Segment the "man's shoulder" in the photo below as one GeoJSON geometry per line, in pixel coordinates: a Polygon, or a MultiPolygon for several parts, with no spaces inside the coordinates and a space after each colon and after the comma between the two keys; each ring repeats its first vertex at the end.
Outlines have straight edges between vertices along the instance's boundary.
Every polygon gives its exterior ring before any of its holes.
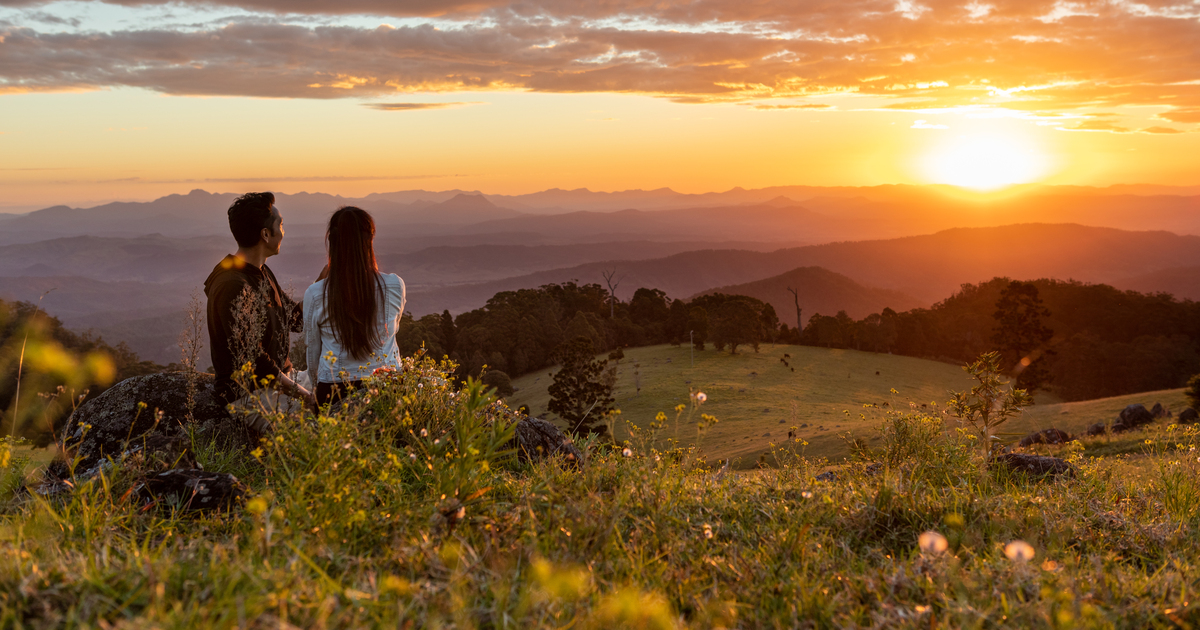
{"type": "Polygon", "coordinates": [[[244,272],[245,263],[233,255],[228,255],[216,265],[205,283],[206,292],[211,300],[216,294],[223,294],[231,291],[239,292],[250,283],[249,276],[244,272]]]}

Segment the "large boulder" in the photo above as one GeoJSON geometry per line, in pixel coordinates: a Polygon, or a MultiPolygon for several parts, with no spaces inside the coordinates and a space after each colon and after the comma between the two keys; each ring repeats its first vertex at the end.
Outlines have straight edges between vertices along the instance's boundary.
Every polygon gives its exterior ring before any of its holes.
{"type": "Polygon", "coordinates": [[[1150,410],[1150,412],[1154,418],[1158,419],[1171,416],[1169,412],[1160,402],[1156,402],[1150,410]]]}
{"type": "Polygon", "coordinates": [[[1041,478],[1056,477],[1060,475],[1075,477],[1075,469],[1071,464],[1060,458],[1040,456],[1017,453],[1005,453],[992,458],[989,463],[989,467],[1016,473],[1022,473],[1034,478],[1041,478]]]}
{"type": "Polygon", "coordinates": [[[1104,435],[1108,432],[1104,422],[1097,422],[1087,427],[1086,434],[1089,436],[1097,436],[1104,435]]]}
{"type": "Polygon", "coordinates": [[[1031,434],[1021,439],[1019,443],[1019,447],[1028,447],[1037,444],[1064,444],[1072,440],[1071,436],[1065,432],[1056,428],[1051,428],[1031,434]]]}
{"type": "Polygon", "coordinates": [[[189,424],[187,397],[187,375],[181,371],[133,377],[118,383],[99,396],[86,401],[72,413],[63,430],[62,443],[74,459],[76,473],[93,470],[105,458],[120,458],[123,454],[146,447],[181,440],[189,428],[198,434],[208,434],[236,446],[250,444],[250,438],[240,424],[231,418],[214,394],[214,377],[208,374],[198,373],[192,418],[189,424]]]}
{"type": "Polygon", "coordinates": [[[1133,404],[1128,406],[1120,412],[1118,419],[1112,424],[1112,432],[1117,433],[1131,430],[1138,427],[1151,423],[1155,420],[1155,416],[1141,404],[1133,404]]]}
{"type": "Polygon", "coordinates": [[[1187,424],[1196,423],[1200,418],[1200,414],[1198,414],[1197,410],[1193,408],[1187,408],[1179,414],[1178,423],[1183,424],[1187,424]]]}
{"type": "Polygon", "coordinates": [[[550,422],[535,417],[521,417],[516,424],[514,441],[519,461],[539,461],[545,458],[561,456],[564,465],[576,467],[581,466],[584,460],[583,455],[568,436],[550,422]]]}

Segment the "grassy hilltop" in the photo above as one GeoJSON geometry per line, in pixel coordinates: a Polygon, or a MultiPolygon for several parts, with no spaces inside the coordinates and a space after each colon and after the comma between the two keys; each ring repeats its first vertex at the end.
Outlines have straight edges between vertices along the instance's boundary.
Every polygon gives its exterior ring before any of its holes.
{"type": "MultiPolygon", "coordinates": [[[[644,427],[661,410],[674,423],[673,407],[689,401],[689,388],[704,392],[709,397],[702,410],[721,421],[707,430],[700,443],[708,459],[729,459],[738,467],[753,467],[760,455],[783,443],[791,427],[798,427],[798,435],[810,444],[802,452],[809,457],[824,457],[836,462],[850,453],[841,435],[850,432],[860,438],[875,440],[884,410],[910,407],[910,403],[925,411],[940,410],[949,398],[948,390],[968,390],[973,383],[959,366],[931,360],[850,350],[762,344],[759,353],[744,345],[736,355],[711,349],[695,352],[695,367],[691,365],[691,349],[666,345],[630,349],[619,363],[615,397],[622,414],[614,430],[618,441],[628,437],[625,421],[644,427]],[[641,381],[640,393],[635,385],[635,370],[641,381]],[[789,368],[780,361],[787,353],[789,368]]],[[[1111,421],[1127,404],[1160,402],[1177,412],[1186,406],[1180,389],[1063,404],[1050,394],[1038,392],[1037,403],[999,429],[1013,439],[1051,426],[1078,435],[1094,422],[1111,421]]],[[[548,391],[555,368],[513,380],[516,391],[507,401],[510,406],[528,405],[535,415],[545,415],[549,399],[548,391]]],[[[684,446],[697,442],[696,427],[667,425],[663,438],[677,437],[684,446]]]]}
{"type": "MultiPolygon", "coordinates": [[[[823,423],[875,431],[881,468],[872,474],[861,463],[838,468],[836,481],[815,478],[826,465],[784,457],[781,467],[725,475],[698,461],[692,452],[660,453],[638,446],[627,454],[604,448],[592,449],[580,469],[553,461],[523,464],[504,452],[513,429],[478,387],[454,392],[445,372],[425,362],[372,382],[352,403],[319,416],[277,415],[277,434],[250,452],[230,452],[200,438],[191,444],[206,471],[236,473],[248,485],[249,499],[229,512],[196,516],[138,499],[139,479],[154,472],[140,459],[79,483],[71,494],[0,502],[0,628],[1196,628],[1200,609],[1190,604],[1200,584],[1200,431],[1155,422],[1147,431],[1053,448],[1072,460],[1077,471],[1042,481],[984,468],[976,444],[947,429],[942,414],[900,405],[900,412],[844,421],[837,399],[879,401],[872,378],[913,397],[936,393],[942,385],[929,373],[956,380],[955,366],[865,354],[795,349],[796,373],[770,372],[771,355],[703,355],[690,377],[710,393],[709,409],[727,416],[718,427],[772,427],[779,423],[751,393],[805,398],[823,423]],[[857,379],[847,365],[879,369],[857,379]]],[[[687,396],[675,390],[684,350],[658,347],[629,357],[652,364],[656,352],[662,359],[644,378],[662,380],[660,397],[642,388],[645,413],[626,403],[627,415],[648,415],[659,402],[687,396]]],[[[1029,414],[1028,423],[1054,418],[1080,422],[1122,400],[1044,406],[1029,414]]],[[[736,432],[706,435],[705,448],[720,450],[736,432]]],[[[0,448],[0,464],[20,465],[0,448]]]]}

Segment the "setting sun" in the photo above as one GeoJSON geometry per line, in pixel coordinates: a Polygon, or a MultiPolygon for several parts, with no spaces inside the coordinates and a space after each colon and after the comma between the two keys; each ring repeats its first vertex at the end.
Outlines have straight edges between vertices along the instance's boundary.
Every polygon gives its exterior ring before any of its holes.
{"type": "Polygon", "coordinates": [[[924,176],[931,182],[947,184],[984,191],[996,190],[1010,185],[1033,182],[1047,175],[1050,167],[1049,160],[1036,144],[1024,138],[989,135],[961,135],[949,141],[934,147],[923,159],[922,168],[924,176]]]}

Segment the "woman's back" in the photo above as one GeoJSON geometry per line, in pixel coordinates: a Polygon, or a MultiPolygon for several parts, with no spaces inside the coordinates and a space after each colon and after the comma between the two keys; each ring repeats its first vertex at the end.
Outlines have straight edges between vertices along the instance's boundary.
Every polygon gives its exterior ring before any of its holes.
{"type": "Polygon", "coordinates": [[[406,298],[404,281],[396,274],[379,274],[382,286],[382,294],[377,302],[375,322],[379,335],[380,345],[364,357],[355,358],[346,346],[331,320],[326,295],[326,279],[319,280],[306,290],[303,307],[309,374],[314,383],[336,383],[360,380],[381,367],[398,367],[398,355],[395,338],[398,324],[403,314],[406,298]]]}

